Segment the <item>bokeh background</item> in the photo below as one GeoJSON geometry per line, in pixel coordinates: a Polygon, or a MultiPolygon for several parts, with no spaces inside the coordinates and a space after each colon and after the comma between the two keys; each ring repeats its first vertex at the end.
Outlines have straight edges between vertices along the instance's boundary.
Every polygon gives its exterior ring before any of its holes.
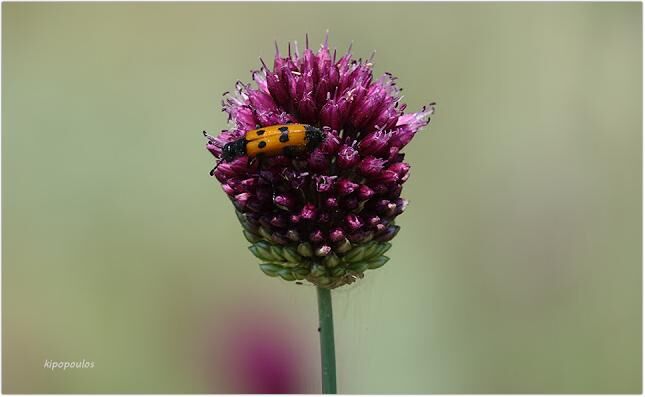
{"type": "Polygon", "coordinates": [[[410,203],[386,266],[355,285],[334,291],[339,389],[345,393],[641,393],[641,265],[642,30],[641,3],[307,3],[6,3],[2,3],[2,248],[3,392],[8,393],[174,393],[317,392],[319,388],[316,289],[267,278],[258,268],[226,196],[208,173],[215,162],[205,148],[201,130],[218,131],[227,125],[219,104],[222,94],[260,65],[257,57],[272,59],[274,38],[284,51],[289,39],[303,44],[306,31],[316,47],[329,28],[331,46],[343,51],[353,39],[355,56],[368,56],[376,48],[375,74],[391,71],[397,75],[411,110],[436,100],[439,107],[431,125],[406,150],[414,172],[404,191],[410,203]],[[44,360],[76,361],[95,361],[94,369],[44,370],[44,360]]]}

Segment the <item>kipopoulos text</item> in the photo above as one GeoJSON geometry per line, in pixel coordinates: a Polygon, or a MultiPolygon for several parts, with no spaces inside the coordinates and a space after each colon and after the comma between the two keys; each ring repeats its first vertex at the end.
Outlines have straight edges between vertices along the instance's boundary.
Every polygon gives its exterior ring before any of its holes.
{"type": "Polygon", "coordinates": [[[47,360],[47,358],[44,362],[43,368],[48,369],[55,370],[60,369],[64,370],[71,369],[89,369],[94,368],[95,364],[94,361],[88,361],[84,359],[81,361],[63,361],[47,360]]]}

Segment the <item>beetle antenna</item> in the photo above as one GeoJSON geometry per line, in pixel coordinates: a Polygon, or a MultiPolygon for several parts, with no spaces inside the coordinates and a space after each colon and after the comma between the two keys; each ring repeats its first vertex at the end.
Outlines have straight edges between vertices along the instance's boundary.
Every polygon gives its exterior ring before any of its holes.
{"type": "Polygon", "coordinates": [[[215,166],[210,172],[210,176],[214,176],[214,174],[216,170],[223,161],[223,159],[219,159],[215,166]]]}

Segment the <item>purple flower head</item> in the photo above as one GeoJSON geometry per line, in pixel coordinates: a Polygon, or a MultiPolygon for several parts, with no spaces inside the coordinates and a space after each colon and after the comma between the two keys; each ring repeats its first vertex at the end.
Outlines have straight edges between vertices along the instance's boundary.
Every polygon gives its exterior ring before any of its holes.
{"type": "Polygon", "coordinates": [[[236,83],[234,92],[225,94],[222,104],[231,125],[216,136],[207,135],[206,149],[219,161],[212,173],[234,204],[253,253],[264,262],[261,267],[265,273],[291,281],[306,279],[318,285],[334,288],[362,277],[365,270],[379,267],[388,259],[382,256],[399,229],[393,222],[405,209],[408,201],[400,197],[402,186],[409,178],[410,166],[404,162],[402,150],[427,123],[434,110],[434,103],[417,112],[406,113],[395,77],[389,73],[374,79],[372,59],[354,59],[349,51],[342,56],[330,49],[326,39],[317,51],[309,48],[308,39],[303,52],[291,45],[285,55],[277,49],[272,68],[263,61],[260,69],[252,72],[253,84],[236,83]],[[308,125],[323,135],[322,141],[302,147],[292,155],[288,153],[260,158],[246,155],[245,134],[250,130],[290,123],[308,125]]]}

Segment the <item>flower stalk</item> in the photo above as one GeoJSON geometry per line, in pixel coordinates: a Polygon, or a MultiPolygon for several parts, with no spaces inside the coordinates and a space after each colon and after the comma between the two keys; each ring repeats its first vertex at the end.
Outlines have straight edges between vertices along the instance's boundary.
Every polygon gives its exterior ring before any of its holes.
{"type": "Polygon", "coordinates": [[[335,352],[333,316],[331,294],[331,290],[327,288],[317,287],[319,319],[320,346],[321,354],[322,384],[322,394],[336,394],[336,375],[335,352]]]}

